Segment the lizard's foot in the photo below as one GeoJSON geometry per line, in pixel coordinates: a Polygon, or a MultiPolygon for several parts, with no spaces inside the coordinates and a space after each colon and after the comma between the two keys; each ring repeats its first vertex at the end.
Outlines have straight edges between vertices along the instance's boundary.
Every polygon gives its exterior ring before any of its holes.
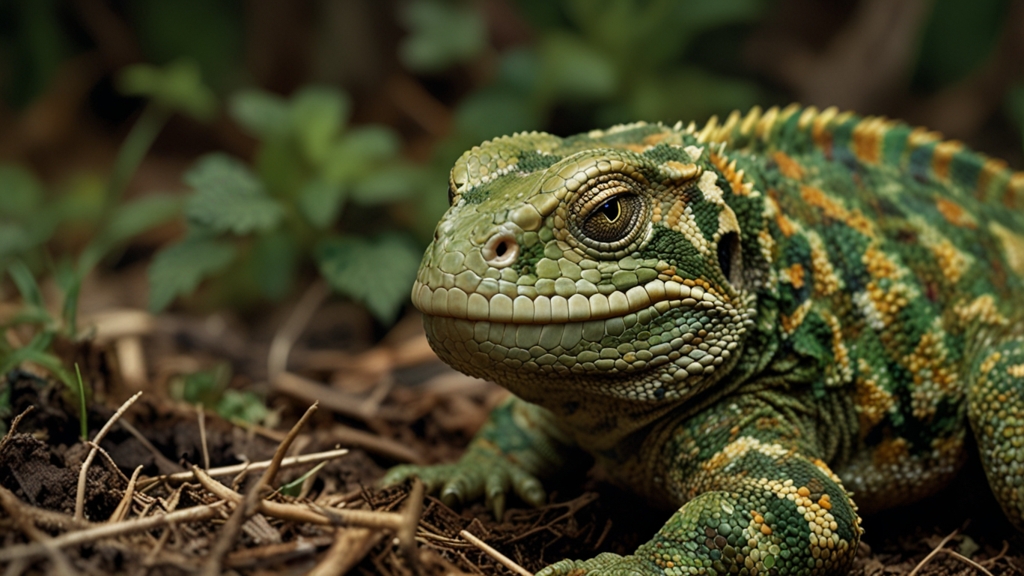
{"type": "Polygon", "coordinates": [[[525,502],[534,507],[542,505],[547,498],[540,480],[504,456],[479,448],[471,448],[457,463],[429,466],[403,465],[391,469],[380,481],[381,486],[391,486],[414,476],[420,478],[428,492],[439,492],[442,500],[446,505],[453,507],[484,497],[487,505],[497,519],[501,519],[505,508],[507,492],[511,489],[525,502]]]}
{"type": "Polygon", "coordinates": [[[664,573],[660,568],[633,555],[622,556],[610,553],[603,553],[594,558],[586,560],[564,560],[549,566],[538,572],[535,576],[659,576],[664,573]]]}

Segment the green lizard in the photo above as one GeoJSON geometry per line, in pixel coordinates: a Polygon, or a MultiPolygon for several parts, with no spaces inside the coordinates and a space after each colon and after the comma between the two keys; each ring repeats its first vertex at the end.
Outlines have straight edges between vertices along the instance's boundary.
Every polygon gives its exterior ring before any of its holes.
{"type": "Polygon", "coordinates": [[[540,482],[582,450],[592,455],[617,484],[677,510],[659,532],[632,555],[557,562],[541,574],[843,574],[849,569],[862,531],[858,514],[920,499],[940,489],[962,465],[968,428],[973,431],[991,487],[1011,522],[1024,529],[1024,215],[1024,175],[931,132],[888,120],[792,106],[711,120],[704,128],[636,123],[564,138],[536,132],[498,138],[464,153],[450,173],[450,207],[425,255],[411,297],[424,316],[427,337],[440,358],[467,374],[496,381],[515,395],[495,411],[457,464],[393,469],[385,483],[417,475],[449,502],[485,498],[500,518],[508,490],[535,506],[546,499],[540,482]]]}

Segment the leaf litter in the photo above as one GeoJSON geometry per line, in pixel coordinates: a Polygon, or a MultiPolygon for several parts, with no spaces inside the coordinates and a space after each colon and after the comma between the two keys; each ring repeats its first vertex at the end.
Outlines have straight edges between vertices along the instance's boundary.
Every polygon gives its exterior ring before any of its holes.
{"type": "MultiPolygon", "coordinates": [[[[652,535],[670,514],[606,483],[600,471],[577,467],[549,485],[549,505],[533,510],[513,502],[503,519],[495,520],[481,502],[453,510],[412,482],[382,490],[374,484],[389,466],[406,462],[425,463],[454,460],[505,393],[496,386],[452,372],[431,354],[415,315],[409,315],[378,342],[356,319],[336,325],[338,314],[322,287],[311,289],[276,331],[249,330],[240,322],[219,326],[220,338],[203,333],[211,327],[186,318],[150,317],[137,310],[94,316],[95,338],[59,351],[82,360],[86,381],[96,384],[87,412],[90,443],[78,438],[78,399],[61,384],[28,364],[5,375],[10,408],[0,446],[0,568],[7,574],[357,574],[410,575],[531,573],[564,557],[590,557],[601,552],[628,553],[652,535]],[[273,417],[261,424],[225,419],[213,411],[170,399],[165,389],[175,375],[226,361],[232,367],[231,388],[263,390],[273,417]],[[142,380],[143,394],[117,418],[119,402],[134,396],[121,365],[153,366],[156,377],[142,380]],[[350,331],[351,352],[324,345],[338,340],[336,331],[350,331]],[[118,346],[128,339],[142,340],[145,347],[118,346]],[[96,455],[82,475],[83,464],[95,447],[96,455]],[[109,431],[97,444],[92,441],[105,425],[109,431]]],[[[853,573],[860,575],[1024,574],[1024,541],[1007,522],[989,492],[980,468],[968,466],[951,487],[921,503],[865,518],[866,533],[853,573]]]]}

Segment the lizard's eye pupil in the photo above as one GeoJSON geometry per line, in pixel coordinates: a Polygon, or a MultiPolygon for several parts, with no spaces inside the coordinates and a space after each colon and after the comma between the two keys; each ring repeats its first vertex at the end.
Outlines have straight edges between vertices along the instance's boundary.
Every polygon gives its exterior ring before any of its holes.
{"type": "Polygon", "coordinates": [[[597,211],[597,212],[605,217],[610,224],[614,224],[620,214],[619,198],[613,198],[601,206],[597,211]]]}
{"type": "Polygon", "coordinates": [[[610,244],[628,238],[636,229],[645,212],[643,199],[638,195],[627,193],[614,196],[599,204],[585,218],[580,228],[584,235],[593,241],[610,244]]]}

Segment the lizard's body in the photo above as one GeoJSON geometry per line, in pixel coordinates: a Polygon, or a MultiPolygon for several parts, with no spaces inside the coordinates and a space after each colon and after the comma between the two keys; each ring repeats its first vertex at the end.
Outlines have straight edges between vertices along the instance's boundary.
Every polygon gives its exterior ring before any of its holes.
{"type": "Polygon", "coordinates": [[[536,479],[564,464],[577,445],[594,456],[614,481],[657,502],[681,508],[658,534],[631,556],[558,563],[549,572],[638,570],[642,573],[843,573],[852,558],[861,531],[851,492],[863,511],[911,501],[939,490],[962,463],[967,430],[973,428],[991,485],[1011,520],[1020,528],[1024,514],[1024,222],[1024,175],[928,132],[893,122],[794,106],[696,127],[633,124],[562,139],[538,133],[499,138],[465,153],[451,173],[452,208],[440,223],[413,290],[413,301],[425,314],[428,337],[441,358],[467,373],[495,380],[518,397],[497,409],[460,464],[392,473],[392,481],[416,471],[446,496],[467,499],[484,495],[500,513],[509,487],[534,504],[544,496],[536,479]]]}

